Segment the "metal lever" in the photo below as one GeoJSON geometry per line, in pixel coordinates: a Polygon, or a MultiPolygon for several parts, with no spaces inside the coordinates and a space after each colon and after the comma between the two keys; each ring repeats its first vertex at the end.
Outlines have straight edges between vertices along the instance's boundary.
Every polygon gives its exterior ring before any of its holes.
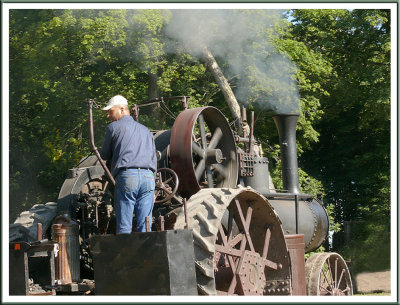
{"type": "Polygon", "coordinates": [[[96,146],[94,144],[94,134],[93,119],[93,115],[92,110],[94,101],[93,99],[89,99],[88,103],[89,107],[89,121],[90,141],[90,145],[91,151],[95,153],[108,178],[113,185],[115,186],[115,181],[109,170],[104,162],[101,157],[96,146]]]}

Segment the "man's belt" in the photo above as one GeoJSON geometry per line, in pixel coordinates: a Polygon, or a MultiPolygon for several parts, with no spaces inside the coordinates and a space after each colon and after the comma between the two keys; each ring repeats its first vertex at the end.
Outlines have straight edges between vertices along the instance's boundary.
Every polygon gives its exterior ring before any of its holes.
{"type": "Polygon", "coordinates": [[[118,169],[121,170],[133,169],[144,170],[149,170],[153,172],[154,172],[154,170],[150,168],[138,167],[122,167],[118,169]]]}

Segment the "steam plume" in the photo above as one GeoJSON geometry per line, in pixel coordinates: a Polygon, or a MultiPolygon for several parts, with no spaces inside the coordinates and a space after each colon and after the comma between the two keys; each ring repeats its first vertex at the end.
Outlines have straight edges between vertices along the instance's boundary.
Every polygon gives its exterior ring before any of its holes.
{"type": "Polygon", "coordinates": [[[282,26],[282,10],[217,10],[172,10],[172,17],[166,29],[167,35],[180,41],[192,55],[201,56],[204,44],[209,47],[214,56],[222,59],[227,68],[226,77],[234,79],[235,94],[240,103],[244,104],[251,103],[257,103],[258,107],[265,109],[270,109],[278,113],[291,113],[298,112],[299,98],[295,76],[297,69],[287,55],[280,53],[274,48],[272,41],[277,35],[275,29],[282,26]]]}

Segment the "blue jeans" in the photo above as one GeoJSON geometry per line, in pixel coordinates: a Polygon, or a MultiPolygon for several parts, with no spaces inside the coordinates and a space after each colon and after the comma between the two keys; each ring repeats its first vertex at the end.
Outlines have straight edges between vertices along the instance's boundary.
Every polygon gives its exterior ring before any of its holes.
{"type": "Polygon", "coordinates": [[[118,173],[115,180],[116,182],[114,197],[114,204],[116,212],[117,234],[132,232],[132,223],[133,211],[135,211],[137,226],[136,232],[145,232],[145,217],[150,215],[150,228],[152,223],[152,212],[154,200],[155,180],[155,176],[151,170],[143,169],[126,169],[118,173]]]}

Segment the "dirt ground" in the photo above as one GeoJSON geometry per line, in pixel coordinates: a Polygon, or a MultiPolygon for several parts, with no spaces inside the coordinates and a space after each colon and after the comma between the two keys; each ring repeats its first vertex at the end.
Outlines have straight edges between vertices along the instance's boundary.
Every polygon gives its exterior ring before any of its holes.
{"type": "Polygon", "coordinates": [[[361,273],[355,276],[355,287],[358,293],[362,293],[383,292],[390,293],[391,289],[391,275],[390,269],[386,271],[367,273],[361,273]]]}

